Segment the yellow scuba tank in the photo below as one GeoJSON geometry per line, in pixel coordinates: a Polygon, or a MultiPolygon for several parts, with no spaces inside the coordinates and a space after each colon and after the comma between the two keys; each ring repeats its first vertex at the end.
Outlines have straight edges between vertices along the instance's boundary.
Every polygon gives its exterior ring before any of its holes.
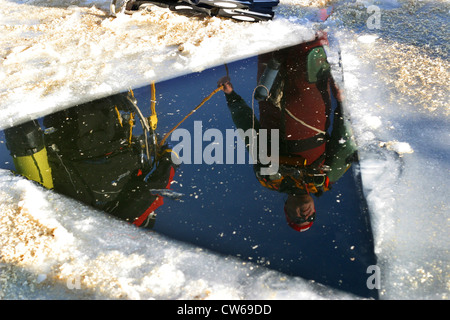
{"type": "Polygon", "coordinates": [[[47,150],[46,150],[41,128],[35,121],[31,121],[18,126],[4,130],[7,146],[10,153],[13,158],[13,162],[17,173],[41,184],[45,187],[49,189],[53,188],[53,183],[51,171],[48,161],[47,150]]]}

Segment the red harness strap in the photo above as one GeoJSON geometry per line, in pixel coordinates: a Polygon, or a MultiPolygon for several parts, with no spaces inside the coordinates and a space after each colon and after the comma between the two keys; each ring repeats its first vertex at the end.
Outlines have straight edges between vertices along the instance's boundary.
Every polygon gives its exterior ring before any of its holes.
{"type": "Polygon", "coordinates": [[[133,225],[135,225],[139,227],[148,217],[148,216],[164,203],[163,198],[164,197],[158,196],[157,197],[155,200],[145,212],[137,219],[133,222],[133,225]]]}
{"type": "MultiPolygon", "coordinates": [[[[159,207],[164,204],[163,197],[161,196],[157,196],[157,197],[142,215],[133,222],[133,225],[140,226],[144,223],[150,214],[156,210],[159,207]]],[[[170,174],[168,182],[166,186],[166,189],[170,189],[170,185],[172,181],[175,174],[175,171],[173,167],[171,167],[170,172],[170,174]]]]}

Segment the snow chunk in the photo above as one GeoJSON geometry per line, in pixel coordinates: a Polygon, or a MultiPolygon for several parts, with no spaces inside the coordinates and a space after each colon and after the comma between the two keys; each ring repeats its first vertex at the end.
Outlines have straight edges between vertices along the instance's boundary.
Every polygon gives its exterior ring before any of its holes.
{"type": "Polygon", "coordinates": [[[409,153],[413,153],[414,151],[409,144],[410,143],[405,142],[391,141],[387,142],[380,142],[380,147],[385,147],[389,150],[395,151],[396,152],[401,156],[406,153],[409,154],[409,153]]]}
{"type": "Polygon", "coordinates": [[[372,43],[374,43],[378,37],[377,35],[362,35],[364,36],[359,36],[357,39],[359,42],[367,44],[372,43]]]}

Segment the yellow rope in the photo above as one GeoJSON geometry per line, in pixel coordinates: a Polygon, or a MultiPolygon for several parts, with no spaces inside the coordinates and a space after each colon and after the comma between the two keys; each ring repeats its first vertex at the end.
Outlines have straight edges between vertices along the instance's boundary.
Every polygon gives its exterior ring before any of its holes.
{"type": "Polygon", "coordinates": [[[215,94],[221,90],[223,90],[223,86],[220,86],[212,92],[205,98],[202,101],[199,105],[195,108],[186,116],[173,128],[167,133],[161,141],[159,145],[162,146],[165,142],[165,141],[174,130],[178,128],[179,124],[180,125],[190,116],[196,111],[206,102],[215,94]]]}
{"type": "Polygon", "coordinates": [[[113,107],[115,108],[116,113],[120,126],[123,127],[122,118],[119,111],[117,106],[113,107]]]}
{"type": "Polygon", "coordinates": [[[151,91],[151,114],[149,118],[149,123],[152,130],[156,130],[158,121],[155,107],[156,103],[156,95],[155,82],[153,81],[151,85],[152,90],[151,91]]]}
{"type": "Polygon", "coordinates": [[[130,113],[130,117],[128,122],[129,124],[129,137],[128,141],[130,148],[131,146],[133,134],[134,118],[134,113],[130,113]]]}

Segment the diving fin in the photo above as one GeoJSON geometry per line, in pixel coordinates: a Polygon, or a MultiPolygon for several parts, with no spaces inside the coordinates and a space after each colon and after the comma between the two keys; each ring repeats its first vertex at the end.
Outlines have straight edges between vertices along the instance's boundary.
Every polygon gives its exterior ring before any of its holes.
{"type": "Polygon", "coordinates": [[[261,21],[271,20],[274,15],[273,8],[279,4],[279,0],[192,0],[111,0],[110,10],[113,17],[120,11],[127,13],[131,13],[152,4],[172,10],[181,13],[197,13],[206,14],[210,16],[216,16],[230,18],[235,20],[256,22],[261,21]]]}

